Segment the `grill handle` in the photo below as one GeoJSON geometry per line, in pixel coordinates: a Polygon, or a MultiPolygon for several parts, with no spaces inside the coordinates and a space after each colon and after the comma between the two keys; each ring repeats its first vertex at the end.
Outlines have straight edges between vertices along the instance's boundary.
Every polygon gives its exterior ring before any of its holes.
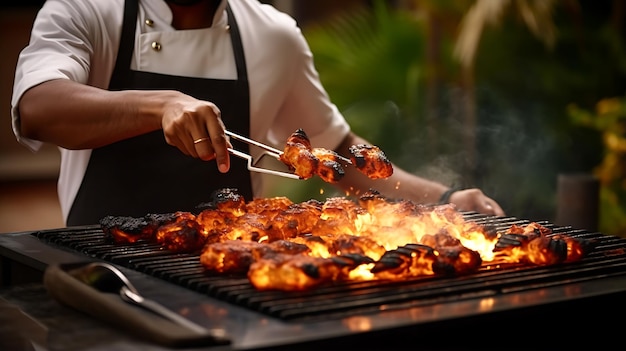
{"type": "Polygon", "coordinates": [[[146,340],[170,347],[208,346],[230,344],[230,339],[215,334],[213,330],[196,328],[192,329],[157,315],[143,308],[139,308],[121,299],[118,293],[100,291],[85,283],[70,273],[76,271],[93,262],[49,265],[44,272],[44,285],[50,295],[62,304],[83,312],[108,323],[112,326],[146,340]]]}

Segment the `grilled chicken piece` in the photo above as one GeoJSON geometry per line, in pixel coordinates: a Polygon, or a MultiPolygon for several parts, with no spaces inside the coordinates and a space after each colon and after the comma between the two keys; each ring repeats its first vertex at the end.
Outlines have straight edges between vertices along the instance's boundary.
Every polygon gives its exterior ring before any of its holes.
{"type": "Polygon", "coordinates": [[[201,226],[206,238],[206,244],[210,243],[224,241],[226,233],[230,231],[230,226],[236,221],[237,217],[231,212],[224,212],[212,209],[205,209],[197,215],[196,220],[201,226]]]}
{"type": "Polygon", "coordinates": [[[282,154],[279,159],[284,163],[297,175],[303,179],[308,179],[316,175],[320,176],[324,181],[332,183],[339,181],[345,174],[342,165],[338,162],[339,156],[334,151],[322,148],[312,148],[309,138],[302,129],[298,129],[288,138],[282,154]]]}
{"type": "Polygon", "coordinates": [[[156,232],[156,242],[160,244],[168,250],[176,252],[195,252],[201,250],[205,243],[207,238],[202,227],[196,220],[196,216],[190,213],[181,213],[174,222],[165,224],[159,227],[156,232]]]}
{"type": "Polygon", "coordinates": [[[287,210],[282,213],[283,218],[289,218],[289,220],[297,222],[297,224],[300,233],[310,233],[318,221],[322,212],[323,202],[313,199],[307,201],[294,204],[290,206],[287,210]]]}
{"type": "Polygon", "coordinates": [[[562,237],[552,237],[540,236],[529,241],[525,248],[525,258],[527,261],[537,265],[550,265],[567,261],[568,249],[567,241],[562,237]]]}
{"type": "Polygon", "coordinates": [[[292,241],[286,240],[279,240],[274,242],[261,245],[257,247],[253,248],[252,254],[254,259],[257,260],[264,258],[270,258],[274,257],[278,255],[294,255],[301,254],[310,253],[309,247],[304,244],[298,243],[292,241]]]}
{"type": "Polygon", "coordinates": [[[593,239],[589,239],[575,238],[563,235],[554,235],[552,238],[556,240],[564,240],[567,244],[567,248],[568,252],[565,262],[575,262],[580,260],[584,257],[597,246],[597,241],[593,239]]]}
{"type": "Polygon", "coordinates": [[[407,218],[419,216],[423,213],[433,211],[434,207],[430,205],[417,204],[409,200],[396,200],[385,197],[376,190],[371,189],[359,196],[358,204],[370,213],[376,213],[378,218],[384,218],[391,222],[396,222],[397,219],[407,218]]]}
{"type": "Polygon", "coordinates": [[[142,241],[159,243],[166,249],[176,252],[191,252],[199,250],[205,243],[207,235],[203,228],[196,220],[196,216],[189,212],[178,211],[173,213],[165,214],[149,214],[143,217],[138,218],[123,216],[107,216],[100,220],[100,225],[106,235],[116,243],[134,243],[142,241]]]}
{"type": "Polygon", "coordinates": [[[330,258],[313,257],[306,255],[286,255],[281,254],[274,256],[260,259],[251,264],[248,273],[248,277],[250,281],[256,289],[261,290],[305,291],[325,283],[332,282],[342,281],[348,278],[349,272],[361,264],[366,263],[371,263],[370,259],[356,255],[338,256],[330,258]]]}
{"type": "Polygon", "coordinates": [[[345,173],[344,169],[341,163],[338,161],[340,157],[336,152],[328,149],[322,148],[313,148],[312,151],[313,155],[318,158],[319,162],[317,167],[316,174],[326,182],[331,183],[335,183],[344,177],[345,173]]]}
{"type": "Polygon", "coordinates": [[[248,270],[250,265],[253,261],[253,249],[265,244],[262,244],[254,241],[236,240],[227,240],[227,241],[208,244],[203,248],[200,257],[200,262],[205,269],[212,272],[225,273],[244,273],[248,270]]]}
{"type": "Polygon", "coordinates": [[[170,213],[166,214],[148,214],[142,217],[116,216],[109,215],[102,218],[99,223],[101,228],[106,236],[114,242],[119,244],[128,243],[135,243],[141,241],[154,241],[155,234],[158,227],[169,222],[175,221],[177,213],[170,213]]]}
{"type": "Polygon", "coordinates": [[[246,213],[241,216],[237,217],[232,223],[226,227],[223,236],[226,240],[235,240],[254,241],[258,242],[268,240],[272,241],[277,238],[271,238],[269,229],[271,224],[268,220],[268,218],[262,215],[254,213],[246,213]]]}
{"type": "Polygon", "coordinates": [[[287,139],[283,152],[280,156],[280,160],[284,163],[298,176],[303,179],[308,179],[314,176],[320,160],[313,154],[311,144],[306,133],[301,129],[299,129],[287,139]]]}
{"type": "Polygon", "coordinates": [[[255,241],[239,240],[227,240],[223,242],[208,244],[204,247],[200,255],[200,261],[204,268],[210,271],[222,273],[243,273],[248,271],[249,267],[254,261],[266,258],[272,258],[278,256],[291,256],[309,252],[309,248],[305,245],[287,241],[281,240],[271,243],[260,243],[255,241]]]}
{"type": "Polygon", "coordinates": [[[224,188],[214,191],[211,195],[211,201],[207,209],[215,209],[219,210],[223,212],[228,212],[234,215],[240,215],[246,212],[246,201],[244,197],[239,193],[237,189],[233,188],[224,188]]]}
{"type": "Polygon", "coordinates": [[[459,244],[454,246],[448,246],[440,247],[436,250],[438,254],[437,259],[433,266],[433,270],[436,274],[449,276],[470,274],[477,271],[480,267],[482,263],[482,259],[479,253],[464,246],[459,244]]]}
{"type": "Polygon", "coordinates": [[[384,153],[379,147],[370,145],[360,144],[353,145],[348,149],[351,155],[350,159],[353,165],[360,171],[368,177],[372,179],[384,179],[390,177],[393,173],[393,166],[384,153]]]}
{"type": "MultiPolygon", "coordinates": [[[[302,129],[298,129],[287,139],[286,144],[279,159],[284,163],[297,175],[302,179],[308,179],[315,175],[317,175],[325,181],[331,183],[335,183],[342,179],[345,174],[344,167],[340,160],[344,159],[347,163],[347,159],[343,158],[333,150],[322,148],[313,148],[309,138],[302,129]]],[[[393,166],[382,151],[378,147],[364,144],[358,144],[350,147],[349,150],[351,154],[350,162],[360,171],[372,179],[382,179],[387,178],[393,174],[393,166]]]]}
{"type": "Polygon", "coordinates": [[[322,206],[322,211],[320,215],[320,219],[317,224],[313,229],[312,233],[323,237],[329,233],[337,234],[355,234],[357,231],[357,218],[361,215],[366,215],[367,211],[351,200],[343,197],[332,197],[327,199],[322,206]]]}
{"type": "Polygon", "coordinates": [[[345,234],[341,235],[333,235],[326,239],[327,244],[329,251],[338,255],[348,255],[353,254],[362,255],[370,257],[381,257],[386,251],[384,247],[372,239],[366,236],[348,235],[345,234]]]}
{"type": "Polygon", "coordinates": [[[440,233],[434,234],[427,234],[422,237],[420,241],[421,244],[429,246],[436,249],[443,247],[462,245],[461,244],[460,240],[450,235],[443,229],[440,233]]]}
{"type": "Polygon", "coordinates": [[[355,202],[348,198],[342,197],[330,197],[325,200],[322,207],[322,211],[321,215],[324,220],[333,219],[352,222],[356,220],[359,215],[364,215],[368,212],[355,202]]]}
{"type": "Polygon", "coordinates": [[[433,270],[435,274],[446,275],[459,275],[474,272],[479,269],[482,263],[482,258],[478,252],[469,249],[462,245],[461,241],[451,235],[444,229],[440,232],[433,235],[425,235],[421,238],[420,243],[434,248],[438,255],[436,260],[433,265],[433,270]]]}
{"type": "Polygon", "coordinates": [[[246,206],[246,212],[251,213],[255,213],[264,215],[269,217],[273,217],[277,214],[287,209],[294,204],[291,200],[286,197],[274,197],[270,198],[257,198],[253,200],[248,202],[246,206]]]}
{"type": "Polygon", "coordinates": [[[311,233],[318,223],[321,214],[322,202],[315,200],[309,200],[309,201],[293,204],[273,217],[270,230],[273,238],[291,239],[303,234],[311,233]]]}
{"type": "Polygon", "coordinates": [[[396,249],[387,251],[375,264],[371,271],[378,277],[382,279],[398,279],[398,277],[413,277],[434,275],[433,269],[433,265],[437,259],[435,252],[431,247],[419,244],[408,244],[396,249]]]}
{"type": "Polygon", "coordinates": [[[535,222],[531,222],[525,226],[513,225],[503,234],[499,238],[494,248],[494,252],[497,252],[499,258],[511,263],[525,262],[540,265],[548,265],[579,260],[590,250],[596,245],[592,240],[578,239],[562,235],[551,235],[553,230],[535,222]]]}

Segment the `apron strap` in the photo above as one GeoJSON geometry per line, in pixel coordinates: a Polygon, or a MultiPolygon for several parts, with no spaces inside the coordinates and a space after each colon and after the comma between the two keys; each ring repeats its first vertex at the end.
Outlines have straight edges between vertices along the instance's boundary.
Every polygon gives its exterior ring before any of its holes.
{"type": "Polygon", "coordinates": [[[227,4],[226,9],[230,31],[232,31],[231,35],[233,48],[237,70],[238,79],[242,81],[245,80],[247,83],[247,71],[242,42],[241,40],[234,40],[234,38],[241,38],[238,26],[236,25],[229,25],[238,23],[234,20],[234,16],[231,9],[229,4],[227,4]]]}
{"type": "Polygon", "coordinates": [[[110,87],[117,87],[126,86],[126,79],[127,75],[119,72],[122,68],[130,68],[132,58],[135,39],[135,34],[138,11],[138,0],[125,0],[125,6],[122,26],[120,42],[114,71],[109,84],[110,87]],[[127,36],[123,34],[127,32],[127,36]],[[132,33],[129,36],[128,33],[132,33]]]}

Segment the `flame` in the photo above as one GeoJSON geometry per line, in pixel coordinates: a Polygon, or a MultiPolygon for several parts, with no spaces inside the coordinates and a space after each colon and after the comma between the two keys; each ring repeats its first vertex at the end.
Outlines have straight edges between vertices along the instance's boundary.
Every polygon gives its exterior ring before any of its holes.
{"type": "Polygon", "coordinates": [[[252,284],[259,289],[305,290],[326,282],[346,280],[394,280],[433,275],[459,275],[474,272],[481,268],[496,269],[505,264],[519,264],[546,265],[579,260],[586,254],[587,248],[583,242],[561,235],[549,236],[551,230],[535,222],[524,226],[514,224],[506,231],[498,233],[489,232],[485,226],[469,221],[451,204],[435,206],[420,205],[409,201],[391,201],[371,191],[354,200],[347,197],[331,197],[322,202],[313,200],[296,204],[284,197],[254,200],[246,203],[230,192],[225,201],[196,215],[179,211],[169,222],[158,225],[142,220],[145,226],[136,231],[136,237],[119,225],[120,219],[110,218],[110,228],[103,221],[102,228],[118,242],[132,243],[145,239],[149,228],[156,228],[153,239],[171,251],[200,252],[200,261],[207,270],[222,273],[247,273],[252,284]]]}

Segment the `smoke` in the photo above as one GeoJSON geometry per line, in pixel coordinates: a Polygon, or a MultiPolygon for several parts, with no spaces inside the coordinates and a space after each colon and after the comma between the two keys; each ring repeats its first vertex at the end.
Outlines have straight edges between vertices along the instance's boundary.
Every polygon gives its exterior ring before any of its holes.
{"type": "Polygon", "coordinates": [[[399,165],[417,175],[438,181],[449,186],[478,187],[498,201],[507,212],[526,218],[548,218],[554,211],[555,185],[563,150],[549,121],[554,119],[554,110],[547,109],[544,101],[525,101],[521,98],[507,96],[487,87],[478,87],[475,96],[475,124],[468,123],[467,113],[462,104],[463,93],[458,87],[448,87],[441,92],[433,110],[419,117],[417,125],[407,137],[400,152],[393,156],[399,165]]]}

